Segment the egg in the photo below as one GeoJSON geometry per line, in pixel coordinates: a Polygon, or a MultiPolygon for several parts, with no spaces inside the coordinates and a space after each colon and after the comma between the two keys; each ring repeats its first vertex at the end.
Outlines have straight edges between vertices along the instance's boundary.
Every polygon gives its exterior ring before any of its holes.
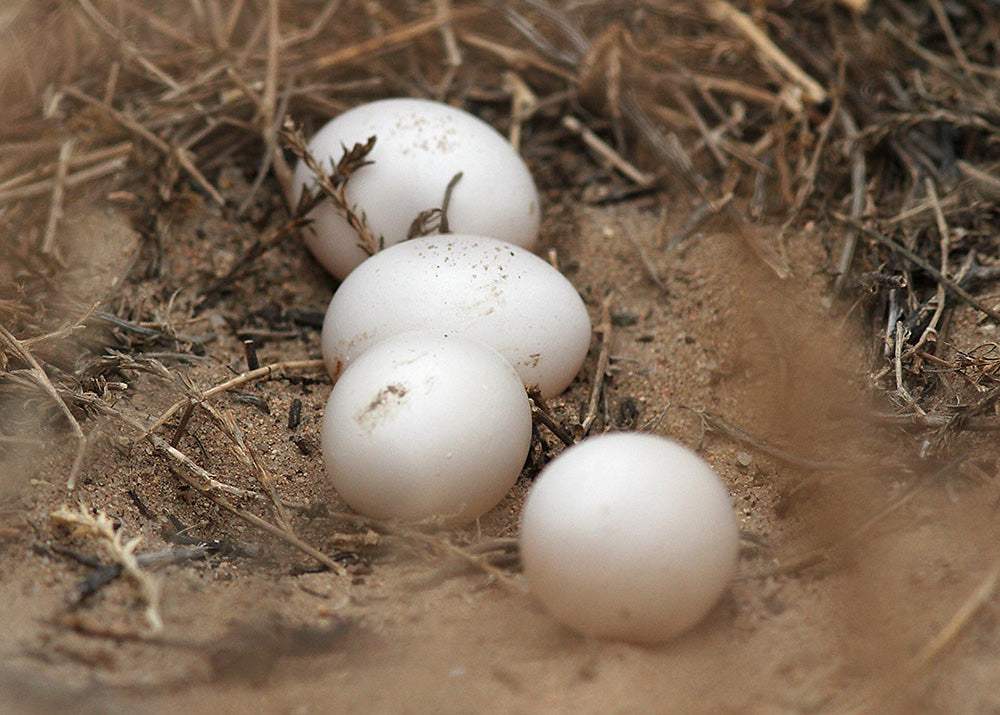
{"type": "Polygon", "coordinates": [[[332,389],[323,417],[321,445],[326,469],[335,489],[347,504],[361,514],[381,519],[423,520],[438,516],[445,525],[458,525],[476,519],[498,503],[518,478],[531,444],[531,411],[524,387],[510,364],[492,348],[463,337],[413,332],[393,336],[371,347],[346,370],[332,389]]]}
{"type": "Polygon", "coordinates": [[[525,577],[533,594],[556,620],[586,635],[647,644],[661,643],[690,629],[710,611],[732,579],[738,555],[738,530],[727,489],[708,464],[686,447],[661,437],[636,433],[614,433],[591,438],[569,448],[546,466],[531,487],[524,505],[519,536],[525,577]]]}
{"type": "Polygon", "coordinates": [[[491,238],[462,235],[441,235],[410,240],[377,253],[352,272],[334,294],[327,311],[322,332],[323,353],[329,372],[335,377],[372,344],[391,335],[410,330],[433,330],[442,335],[461,335],[484,342],[499,351],[510,362],[526,385],[537,385],[545,397],[562,392],[579,372],[589,347],[591,328],[588,312],[575,288],[560,272],[534,254],[514,245],[491,238]]]}
{"type": "MultiPolygon", "coordinates": [[[[309,142],[310,153],[324,167],[337,164],[346,149],[375,135],[376,143],[367,158],[373,163],[358,170],[348,180],[346,193],[349,203],[365,216],[375,236],[382,236],[386,247],[406,239],[412,223],[423,211],[442,207],[447,186],[460,171],[462,175],[453,188],[446,214],[451,231],[487,235],[530,248],[536,243],[540,219],[539,196],[527,166],[510,143],[492,127],[475,116],[446,104],[421,99],[395,98],[368,103],[352,109],[328,122],[309,142]]],[[[359,237],[328,200],[311,211],[312,225],[304,231],[305,241],[318,260],[337,278],[342,279],[368,256],[358,245],[359,237]]],[[[293,199],[297,203],[305,186],[314,184],[314,174],[301,161],[294,174],[293,199]]]]}

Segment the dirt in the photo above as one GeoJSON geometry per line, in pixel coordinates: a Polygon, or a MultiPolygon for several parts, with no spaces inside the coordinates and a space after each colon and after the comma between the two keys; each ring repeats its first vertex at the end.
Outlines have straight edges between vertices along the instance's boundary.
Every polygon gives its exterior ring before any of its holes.
{"type": "MultiPolygon", "coordinates": [[[[802,230],[785,245],[795,275],[781,281],[733,235],[711,226],[672,252],[663,251],[662,235],[683,217],[681,200],[668,215],[635,204],[601,209],[570,202],[550,206],[544,239],[599,321],[600,304],[610,293],[614,347],[597,429],[644,429],[697,448],[730,487],[743,538],[738,577],[709,617],[689,634],[655,649],[586,639],[558,625],[523,590],[520,575],[511,589],[414,540],[371,535],[372,548],[343,549],[343,534],[365,534],[325,514],[346,510],[326,482],[316,438],[329,381],[315,370],[246,385],[245,396],[212,398],[256,447],[284,499],[302,505],[293,522],[301,537],[330,553],[344,553],[345,575],[316,571],[310,558],[262,534],[186,489],[166,461],[113,418],[90,417],[88,455],[74,491],[65,489],[72,444],[36,451],[4,483],[20,487],[3,502],[0,550],[0,680],[6,712],[574,712],[843,712],[866,705],[877,711],[990,712],[1000,706],[994,603],[980,609],[942,656],[905,678],[900,669],[934,637],[981,581],[993,550],[995,490],[949,474],[931,480],[906,467],[907,440],[842,417],[866,408],[864,384],[868,347],[854,320],[828,298],[826,237],[802,230]],[[142,552],[168,548],[172,516],[198,539],[223,539],[229,551],[155,571],[162,588],[163,634],[151,638],[135,582],[121,577],[76,608],[66,601],[90,570],[52,548],[102,555],[95,541],[55,525],[49,515],[63,503],[104,510],[142,552]],[[799,468],[708,426],[695,410],[705,410],[804,459],[854,464],[834,469],[799,468]],[[912,496],[855,539],[851,533],[910,488],[912,496]],[[793,566],[798,557],[830,544],[818,562],[793,566]],[[639,251],[650,257],[663,288],[645,274],[639,251]],[[301,400],[301,423],[288,428],[292,401],[301,400]]],[[[180,334],[216,333],[201,356],[169,368],[203,390],[245,368],[239,328],[266,307],[321,311],[334,286],[296,241],[271,253],[216,306],[188,321],[197,287],[207,273],[220,274],[252,237],[227,233],[218,211],[198,202],[174,217],[161,260],[167,280],[131,279],[121,290],[131,298],[175,292],[171,320],[180,334]]],[[[534,461],[511,494],[476,526],[444,535],[458,545],[516,535],[520,504],[540,461],[560,451],[559,441],[542,430],[534,461]]],[[[196,413],[178,446],[227,482],[250,488],[253,481],[206,414],[196,413]]],[[[184,394],[177,383],[132,372],[114,402],[124,412],[154,416],[184,394]]],[[[121,207],[79,218],[93,255],[123,255],[121,207]]],[[[261,363],[318,357],[319,332],[299,325],[259,348],[261,363]]],[[[551,405],[566,425],[578,420],[592,385],[598,341],[572,388],[551,405]]],[[[94,260],[96,296],[132,262],[94,260]]]]}
{"type": "MultiPolygon", "coordinates": [[[[199,151],[227,205],[219,207],[183,172],[138,140],[127,170],[68,191],[55,242],[57,258],[30,264],[44,282],[14,271],[15,235],[36,246],[48,206],[2,206],[0,288],[23,284],[40,289],[16,305],[62,335],[30,345],[60,386],[75,385],[74,412],[88,438],[76,486],[67,487],[77,445],[49,396],[4,374],[0,419],[27,440],[0,443],[0,713],[340,712],[433,713],[1000,713],[1000,608],[993,593],[999,567],[996,432],[955,431],[943,451],[928,431],[878,418],[919,407],[892,391],[893,376],[872,316],[877,298],[857,289],[837,301],[830,289],[843,235],[801,220],[782,231],[783,214],[764,211],[751,236],[788,262],[792,276],[781,279],[727,222],[713,218],[675,248],[666,244],[692,213],[691,192],[682,185],[600,206],[588,202],[612,173],[599,169],[576,138],[554,131],[555,113],[526,131],[529,163],[544,192],[540,255],[554,261],[585,298],[595,327],[609,303],[611,356],[592,433],[632,428],[670,437],[698,451],[729,487],[742,536],[737,576],[709,616],[689,633],[655,648],[585,638],[559,625],[534,601],[509,549],[532,478],[564,445],[539,425],[522,477],[505,499],[476,524],[460,530],[394,529],[352,518],[325,477],[317,436],[331,381],[320,367],[284,369],[205,399],[183,426],[179,410],[154,432],[230,489],[225,496],[237,510],[275,522],[279,517],[254,474],[268,473],[297,537],[336,562],[336,570],[197,493],[189,469],[145,440],[135,424],[149,426],[174,404],[233,378],[248,369],[244,340],[253,337],[260,365],[320,358],[320,320],[336,285],[294,236],[254,259],[246,272],[205,296],[267,231],[288,217],[277,183],[269,176],[245,214],[237,214],[260,166],[260,136],[245,137],[252,107],[199,151]],[[141,555],[195,549],[199,556],[146,569],[158,592],[157,609],[138,581],[125,575],[101,586],[89,579],[112,558],[101,540],[52,516],[61,510],[89,519],[105,513],[122,541],[141,555]],[[207,156],[235,135],[258,154],[207,156]],[[471,566],[477,549],[499,545],[494,566],[471,566]]],[[[0,90],[20,100],[8,140],[45,131],[54,157],[62,130],[136,139],[88,104],[55,118],[35,116],[49,83],[109,93],[124,110],[171,95],[132,67],[127,45],[41,3],[24,41],[0,47],[0,90]],[[48,64],[32,59],[56,39],[68,46],[82,26],[91,28],[48,64]],[[122,67],[106,68],[109,43],[124,58],[122,67]]],[[[437,79],[446,71],[435,42],[421,36],[400,55],[357,77],[340,67],[296,108],[312,122],[349,104],[324,83],[344,81],[344,97],[410,90],[414,67],[437,79]]],[[[997,326],[957,301],[933,357],[957,364],[972,354],[995,361],[997,326]]],[[[457,83],[491,119],[509,119],[495,58],[470,59],[457,83]]],[[[588,360],[568,392],[548,402],[553,417],[572,433],[586,413],[603,336],[595,334],[588,360]]],[[[719,55],[716,71],[743,77],[739,44],[667,39],[665,55],[719,55]]],[[[373,2],[329,30],[348,46],[394,18],[373,2]]],[[[167,13],[181,29],[142,49],[166,63],[203,3],[179,3],[167,13]]],[[[823,116],[774,135],[809,154],[823,116]]],[[[245,19],[234,30],[261,69],[267,45],[245,19]]],[[[3,177],[28,171],[30,152],[0,161],[3,177]]],[[[213,53],[194,46],[190,71],[201,75],[213,53]]],[[[952,402],[966,405],[983,390],[971,378],[952,402]]],[[[989,307],[1000,302],[995,280],[976,294],[989,307]]],[[[540,71],[535,92],[562,90],[540,71]]],[[[591,35],[615,30],[595,11],[591,35]]],[[[165,100],[146,122],[179,112],[165,100]]],[[[185,136],[202,124],[157,125],[185,136]]],[[[781,43],[805,45],[790,23],[781,43]]],[[[229,93],[257,86],[235,74],[229,93]]],[[[846,196],[839,185],[823,197],[846,196]]]]}

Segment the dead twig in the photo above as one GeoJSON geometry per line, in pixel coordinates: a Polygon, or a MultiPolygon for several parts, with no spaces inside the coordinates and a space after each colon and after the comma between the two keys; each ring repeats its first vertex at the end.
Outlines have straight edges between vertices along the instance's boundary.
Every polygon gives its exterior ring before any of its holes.
{"type": "Polygon", "coordinates": [[[294,67],[296,74],[314,73],[327,70],[333,67],[361,60],[376,54],[382,53],[403,45],[422,36],[438,30],[447,25],[474,17],[485,11],[483,7],[467,7],[444,14],[438,14],[431,18],[410,23],[377,37],[372,38],[318,57],[294,67]]]}
{"type": "MultiPolygon", "coordinates": [[[[335,573],[341,575],[345,573],[344,567],[326,554],[304,541],[289,530],[274,524],[247,510],[233,504],[227,495],[259,498],[257,493],[222,484],[207,471],[164,439],[145,427],[142,423],[107,405],[100,404],[100,410],[115,417],[139,431],[143,438],[157,450],[185,468],[174,472],[188,485],[220,507],[258,528],[276,537],[312,557],[335,573]]],[[[315,363],[322,365],[322,361],[308,361],[315,363]]]]}
{"type": "Polygon", "coordinates": [[[154,432],[164,425],[178,410],[185,409],[194,402],[203,401],[221,393],[259,379],[267,379],[280,372],[287,370],[308,370],[325,369],[325,362],[321,359],[292,361],[273,363],[251,371],[246,372],[200,393],[196,398],[184,398],[175,403],[161,414],[159,418],[148,428],[143,429],[143,438],[149,433],[154,432]]]}
{"type": "Polygon", "coordinates": [[[1000,313],[990,308],[977,299],[955,282],[945,276],[925,259],[891,238],[869,228],[856,219],[835,211],[831,215],[838,220],[850,226],[898,254],[923,270],[944,286],[959,299],[983,313],[996,322],[1000,322],[1000,313]]]}
{"type": "Polygon", "coordinates": [[[904,666],[904,672],[911,677],[923,670],[944,654],[968,625],[973,617],[993,597],[1000,574],[1000,558],[992,564],[981,582],[973,589],[948,621],[904,666]]]}
{"type": "Polygon", "coordinates": [[[527,391],[531,408],[533,420],[540,422],[544,425],[561,441],[568,447],[576,443],[576,440],[570,432],[566,429],[553,417],[544,400],[539,389],[531,385],[527,391]]]}
{"type": "Polygon", "coordinates": [[[851,463],[832,460],[816,460],[796,455],[772,444],[763,438],[757,437],[734,425],[719,415],[706,410],[687,406],[681,406],[697,415],[706,427],[714,430],[740,443],[750,446],[767,455],[786,463],[803,469],[819,471],[842,471],[854,469],[858,466],[851,463]]]}
{"type": "MultiPolygon", "coordinates": [[[[860,219],[865,206],[866,174],[866,165],[865,154],[857,139],[858,129],[853,117],[841,106],[839,117],[846,133],[851,163],[851,183],[852,189],[850,211],[850,216],[856,220],[860,219]]],[[[845,235],[840,257],[836,269],[836,278],[834,284],[834,293],[842,294],[846,286],[851,265],[854,259],[857,244],[858,232],[856,228],[850,227],[845,235]]]]}
{"type": "Polygon", "coordinates": [[[69,86],[64,89],[65,94],[99,110],[107,115],[127,130],[135,134],[155,148],[168,159],[172,159],[177,162],[206,193],[219,205],[224,205],[225,201],[216,188],[207,180],[194,163],[189,151],[180,147],[173,147],[126,113],[119,111],[73,87],[69,86]]]}
{"type": "Polygon", "coordinates": [[[81,504],[75,511],[64,505],[49,516],[54,523],[68,526],[79,532],[83,532],[99,539],[111,556],[121,567],[140,587],[146,606],[145,614],[152,633],[159,633],[164,628],[160,613],[160,584],[154,577],[140,567],[136,558],[135,549],[141,541],[141,537],[135,537],[125,542],[122,529],[116,529],[112,519],[103,511],[92,512],[81,504]]]}
{"type": "Polygon", "coordinates": [[[67,174],[70,162],[76,142],[72,137],[65,140],[60,149],[56,174],[54,180],[47,221],[40,249],[43,254],[48,254],[52,252],[58,224],[63,215],[63,203],[67,174]]]}
{"type": "Polygon", "coordinates": [[[86,450],[87,439],[79,423],[50,380],[47,374],[33,354],[25,347],[21,341],[8,331],[6,327],[0,324],[0,340],[6,348],[18,356],[28,365],[31,376],[36,383],[56,404],[66,419],[77,441],[76,453],[67,478],[67,488],[72,490],[75,485],[76,478],[82,465],[86,450]]]}
{"type": "Polygon", "coordinates": [[[580,422],[580,436],[586,435],[597,417],[600,397],[610,362],[611,347],[613,335],[613,330],[610,312],[610,305],[613,298],[613,293],[609,293],[602,302],[601,309],[601,320],[595,331],[601,335],[601,345],[596,366],[586,413],[580,422]]]}
{"type": "MultiPolygon", "coordinates": [[[[821,85],[809,75],[774,43],[753,21],[750,17],[724,0],[707,0],[705,6],[710,16],[717,21],[726,23],[753,43],[764,61],[774,66],[789,79],[796,84],[810,102],[823,103],[828,95],[821,85]]],[[[798,109],[790,99],[790,107],[794,112],[798,109]]]]}
{"type": "MultiPolygon", "coordinates": [[[[127,157],[119,156],[68,174],[63,181],[63,189],[73,188],[91,181],[117,173],[127,165],[127,157]]],[[[0,191],[0,203],[40,197],[53,191],[54,180],[43,180],[36,182],[0,191]]],[[[131,151],[131,143],[128,144],[131,151]]]]}
{"type": "Polygon", "coordinates": [[[602,164],[615,169],[638,186],[645,188],[652,186],[656,183],[657,178],[638,169],[582,123],[576,116],[566,115],[561,120],[562,125],[581,138],[584,144],[596,154],[602,164]]]}

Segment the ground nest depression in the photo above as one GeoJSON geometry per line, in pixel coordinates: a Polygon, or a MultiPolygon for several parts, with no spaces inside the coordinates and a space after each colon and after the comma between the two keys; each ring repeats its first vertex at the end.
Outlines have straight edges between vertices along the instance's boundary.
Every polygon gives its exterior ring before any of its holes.
{"type": "Polygon", "coordinates": [[[993,1],[877,0],[610,2],[523,0],[488,2],[209,0],[149,2],[13,0],[0,9],[0,707],[5,712],[691,712],[695,713],[996,712],[1000,707],[998,492],[1000,249],[1000,29],[993,1]],[[336,286],[302,244],[303,213],[289,201],[299,140],[350,106],[393,95],[439,99],[478,115],[508,137],[527,162],[542,194],[541,255],[560,270],[582,295],[595,328],[588,360],[566,393],[537,404],[531,451],[515,488],[479,522],[462,530],[368,520],[351,512],[327,483],[319,448],[319,421],[331,387],[319,350],[323,314],[336,286]],[[741,546],[737,576],[709,617],[684,636],[656,648],[584,638],[556,624],[533,600],[521,576],[516,538],[522,499],[541,468],[575,439],[624,428],[668,436],[697,451],[723,477],[737,514],[741,546]]]}

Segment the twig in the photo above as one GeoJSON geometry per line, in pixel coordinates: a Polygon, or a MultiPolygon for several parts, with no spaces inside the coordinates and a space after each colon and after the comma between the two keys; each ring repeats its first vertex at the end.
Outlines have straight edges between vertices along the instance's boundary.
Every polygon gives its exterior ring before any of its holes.
{"type": "Polygon", "coordinates": [[[247,363],[247,370],[250,371],[259,369],[260,365],[255,343],[251,337],[243,340],[244,351],[247,363]]]}
{"type": "Polygon", "coordinates": [[[277,91],[280,57],[281,40],[280,29],[280,5],[279,0],[267,0],[267,57],[266,62],[264,88],[262,96],[262,114],[259,118],[259,122],[262,127],[270,127],[276,120],[277,91]]]}
{"type": "Polygon", "coordinates": [[[454,69],[462,65],[463,60],[462,56],[451,21],[453,11],[451,0],[434,0],[436,17],[442,21],[440,31],[446,52],[448,66],[454,69]]]}
{"type": "Polygon", "coordinates": [[[927,261],[909,249],[890,238],[869,228],[856,219],[838,212],[834,211],[830,214],[838,220],[855,228],[860,232],[899,254],[906,259],[926,272],[964,302],[983,313],[1000,324],[1000,314],[982,303],[955,282],[944,275],[927,261]]]}
{"type": "Polygon", "coordinates": [[[548,62],[530,53],[520,49],[503,45],[479,35],[467,32],[459,33],[459,39],[464,43],[490,53],[499,57],[516,70],[523,71],[529,69],[537,69],[565,80],[572,82],[576,80],[576,76],[571,72],[548,62]]]}
{"type": "Polygon", "coordinates": [[[967,55],[963,49],[961,43],[957,37],[950,21],[940,0],[927,0],[945,36],[947,42],[959,65],[970,79],[974,81],[974,73],[967,55]]]}
{"type": "MultiPolygon", "coordinates": [[[[282,48],[286,50],[290,49],[294,46],[315,39],[340,9],[342,4],[342,0],[328,0],[310,25],[306,30],[290,34],[285,36],[282,41],[282,48]]],[[[235,22],[230,25],[230,31],[234,30],[235,22]]]]}
{"type": "MultiPolygon", "coordinates": [[[[939,248],[941,257],[940,268],[942,275],[946,275],[948,271],[948,262],[950,251],[950,231],[943,213],[934,183],[930,177],[926,177],[925,184],[928,196],[933,204],[939,237],[939,248]]],[[[917,341],[907,352],[910,356],[921,350],[930,337],[937,334],[937,328],[946,305],[946,289],[942,283],[938,283],[936,294],[932,299],[935,303],[935,310],[930,320],[917,341]]]]}
{"type": "Polygon", "coordinates": [[[656,181],[656,177],[647,174],[638,169],[588,128],[577,118],[571,115],[565,115],[561,121],[562,125],[575,134],[598,156],[603,163],[618,170],[624,176],[639,186],[644,187],[652,186],[656,181]]]}
{"type": "Polygon", "coordinates": [[[185,169],[194,181],[220,205],[224,205],[225,201],[219,192],[202,174],[194,164],[188,151],[180,147],[174,148],[139,122],[130,116],[88,95],[72,86],[68,86],[63,90],[66,94],[100,110],[126,129],[134,133],[151,145],[167,158],[176,160],[181,167],[185,169]]]}
{"type": "Polygon", "coordinates": [[[995,199],[1000,198],[1000,179],[988,172],[984,171],[973,165],[963,160],[957,160],[956,165],[963,177],[974,182],[976,187],[990,196],[995,199]]]}
{"type": "MultiPolygon", "coordinates": [[[[324,516],[373,530],[377,533],[397,537],[410,542],[415,542],[453,557],[484,572],[495,581],[512,592],[524,595],[524,585],[508,573],[489,562],[488,554],[481,553],[495,545],[482,542],[465,550],[438,535],[425,533],[412,526],[393,521],[374,519],[357,514],[341,512],[327,512],[324,516]]],[[[498,539],[500,548],[508,548],[509,545],[498,539]]]]}
{"type": "MultiPolygon", "coordinates": [[[[860,419],[866,419],[874,423],[889,426],[911,427],[926,430],[943,428],[955,424],[957,415],[927,414],[914,413],[910,414],[904,414],[874,412],[862,415],[860,419]]],[[[967,414],[961,416],[959,423],[963,429],[983,432],[1000,431],[1000,418],[985,416],[971,416],[967,414]]]]}
{"type": "Polygon", "coordinates": [[[129,55],[135,59],[150,75],[169,88],[175,90],[179,88],[177,81],[150,60],[133,44],[87,0],[76,0],[80,7],[93,23],[100,29],[118,42],[120,47],[129,55]]]}
{"type": "Polygon", "coordinates": [[[68,421],[72,431],[77,440],[77,450],[67,480],[67,488],[71,490],[75,487],[75,481],[81,467],[86,449],[87,439],[79,423],[69,409],[66,403],[60,396],[42,367],[32,353],[4,326],[0,323],[0,339],[6,347],[12,350],[26,362],[35,381],[50,398],[54,401],[68,421]]]}
{"type": "Polygon", "coordinates": [[[870,7],[871,0],[836,0],[842,5],[857,13],[862,14],[868,11],[870,7]]]}
{"type": "MultiPolygon", "coordinates": [[[[185,482],[203,494],[219,497],[223,495],[247,499],[260,499],[264,497],[257,492],[228,484],[219,480],[210,472],[199,465],[183,452],[155,434],[151,434],[144,437],[156,449],[187,468],[198,479],[185,478],[185,482]]],[[[141,429],[141,424],[130,420],[111,408],[107,408],[107,412],[117,416],[131,426],[141,429]]]]}
{"type": "MultiPolygon", "coordinates": [[[[176,472],[184,482],[225,510],[230,512],[247,522],[304,552],[321,563],[335,573],[341,575],[345,573],[343,566],[327,555],[304,541],[293,533],[274,524],[245,509],[235,506],[226,496],[227,492],[240,497],[260,497],[257,493],[222,484],[203,468],[180,451],[136,420],[105,404],[99,403],[97,408],[116,417],[139,431],[152,446],[186,468],[176,472]]],[[[256,372],[269,372],[276,366],[269,366],[256,372]]],[[[322,366],[322,360],[317,360],[308,362],[316,366],[322,366]]],[[[246,374],[237,379],[246,378],[246,374]]]]}
{"type": "Polygon", "coordinates": [[[440,233],[445,234],[451,233],[448,214],[453,192],[458,183],[463,176],[463,172],[459,171],[451,178],[446,186],[440,212],[440,220],[439,227],[440,233]]]}
{"type": "MultiPolygon", "coordinates": [[[[127,163],[127,157],[116,157],[95,165],[67,175],[64,181],[64,189],[74,187],[95,179],[119,172],[127,163]]],[[[10,201],[34,198],[44,195],[52,190],[53,180],[44,180],[38,182],[9,189],[0,192],[0,203],[10,201]]]]}
{"type": "Polygon", "coordinates": [[[903,377],[902,358],[902,348],[908,337],[909,333],[902,321],[895,322],[895,335],[893,343],[894,357],[893,362],[896,385],[896,392],[907,404],[911,406],[919,412],[923,411],[907,388],[903,377]]]}
{"type": "Polygon", "coordinates": [[[765,61],[771,64],[801,88],[812,103],[821,103],[826,100],[827,94],[823,87],[811,77],[798,65],[793,61],[761,30],[757,26],[749,16],[734,7],[724,0],[706,0],[706,6],[710,16],[718,21],[727,23],[749,40],[754,45],[765,61]]]}
{"type": "MultiPolygon", "coordinates": [[[[865,154],[858,140],[858,128],[853,118],[842,106],[839,112],[842,125],[846,133],[852,169],[851,173],[852,193],[850,212],[851,218],[859,219],[864,208],[866,181],[865,183],[866,169],[865,154]]],[[[856,228],[850,227],[845,235],[840,257],[837,265],[834,292],[841,295],[846,285],[857,244],[858,233],[856,228]]]]}
{"type": "Polygon", "coordinates": [[[694,413],[701,419],[704,425],[721,433],[736,441],[753,447],[761,452],[779,460],[800,468],[819,471],[843,471],[855,469],[856,465],[846,462],[830,460],[817,460],[801,457],[771,444],[762,438],[754,436],[729,422],[722,417],[709,411],[688,406],[681,406],[694,413]]]}
{"type": "Polygon", "coordinates": [[[278,526],[290,534],[294,534],[288,514],[277,492],[272,475],[262,462],[256,449],[246,440],[242,431],[237,426],[229,413],[219,410],[209,403],[203,401],[202,406],[211,416],[219,428],[232,442],[236,456],[242,463],[252,471],[261,487],[270,497],[278,526]]]}
{"type": "Polygon", "coordinates": [[[47,221],[40,249],[42,253],[47,254],[52,252],[57,226],[63,215],[63,200],[68,169],[76,142],[75,138],[68,138],[63,143],[60,149],[56,174],[54,180],[47,221]]]}
{"type": "Polygon", "coordinates": [[[718,138],[713,133],[697,108],[685,92],[678,88],[674,93],[674,97],[693,122],[695,127],[702,138],[702,142],[707,148],[718,166],[722,169],[727,169],[728,163],[720,151],[718,138]]]}
{"type": "MultiPolygon", "coordinates": [[[[203,401],[215,395],[240,386],[258,379],[267,379],[277,372],[285,370],[301,370],[324,369],[326,365],[322,359],[314,359],[273,363],[252,371],[247,372],[215,386],[201,393],[197,398],[203,401]]],[[[185,408],[195,400],[191,398],[184,398],[175,403],[165,411],[148,429],[144,428],[143,432],[152,433],[165,424],[177,411],[185,408]]]]}
{"type": "Polygon", "coordinates": [[[614,293],[609,293],[601,304],[601,321],[596,330],[601,336],[601,345],[593,380],[586,414],[580,422],[580,434],[586,436],[597,416],[600,396],[603,387],[610,361],[612,337],[612,323],[610,313],[610,306],[614,293]]]}
{"type": "Polygon", "coordinates": [[[530,386],[527,391],[531,408],[533,418],[544,425],[561,441],[568,447],[576,443],[575,438],[552,417],[544,400],[539,389],[534,386],[530,386]]]}
{"type": "MultiPolygon", "coordinates": [[[[138,566],[147,569],[154,569],[169,564],[174,564],[192,560],[203,559],[216,548],[208,543],[184,547],[171,547],[161,551],[141,553],[135,557],[138,566]]],[[[125,572],[124,568],[120,563],[104,564],[99,562],[92,566],[95,570],[75,586],[71,598],[72,604],[80,604],[95,595],[102,588],[113,582],[125,572]]],[[[70,556],[77,557],[76,553],[70,556]]]]}
{"type": "Polygon", "coordinates": [[[725,201],[722,207],[716,205],[719,201],[710,197],[710,184],[706,178],[696,170],[693,163],[674,132],[664,137],[641,108],[631,92],[625,91],[622,100],[623,110],[626,117],[635,125],[665,162],[671,171],[678,172],[700,197],[713,205],[713,210],[724,211],[744,244],[782,280],[792,275],[787,261],[780,256],[757,235],[747,219],[731,201],[725,201]]]}
{"type": "Polygon", "coordinates": [[[436,231],[442,234],[451,233],[448,216],[448,211],[454,189],[463,176],[463,172],[457,172],[449,181],[445,189],[442,203],[440,208],[432,208],[421,211],[411,223],[406,236],[406,241],[414,238],[431,235],[436,231]]]}
{"type": "Polygon", "coordinates": [[[134,552],[142,537],[135,537],[124,543],[122,530],[116,530],[110,517],[103,510],[93,514],[81,504],[76,511],[64,506],[49,515],[54,522],[82,530],[98,538],[105,546],[110,554],[121,566],[124,572],[133,578],[140,587],[146,606],[145,614],[152,632],[157,633],[163,630],[163,623],[159,613],[160,595],[159,582],[139,566],[134,552]]]}
{"type": "Polygon", "coordinates": [[[511,122],[508,135],[508,140],[517,152],[521,153],[521,139],[524,122],[529,118],[537,105],[538,98],[525,81],[516,73],[512,71],[504,71],[502,81],[502,88],[509,93],[511,98],[511,122]]]}
{"type": "Polygon", "coordinates": [[[828,117],[824,120],[819,129],[819,135],[808,164],[803,171],[803,180],[796,194],[795,199],[789,211],[790,216],[783,224],[782,231],[786,230],[797,218],[801,210],[814,191],[822,157],[833,126],[840,114],[841,96],[837,95],[834,100],[832,109],[828,117]]]}
{"type": "Polygon", "coordinates": [[[924,669],[945,652],[968,625],[975,613],[991,599],[995,591],[1000,574],[1000,558],[993,563],[982,581],[967,597],[949,620],[904,666],[904,672],[911,676],[924,669]]]}
{"type": "Polygon", "coordinates": [[[286,116],[294,86],[290,82],[288,89],[282,94],[280,105],[273,116],[266,121],[262,131],[265,145],[256,176],[237,212],[238,216],[245,214],[253,203],[271,168],[280,185],[287,205],[291,206],[293,202],[293,172],[282,153],[277,151],[283,119],[286,116]]]}
{"type": "MultiPolygon", "coordinates": [[[[68,162],[68,171],[72,171],[110,159],[118,158],[129,154],[133,148],[133,143],[129,141],[119,143],[82,153],[73,153],[68,162]]],[[[29,171],[6,180],[0,183],[0,195],[14,188],[20,187],[44,178],[53,176],[60,169],[57,161],[34,167],[29,171]]],[[[6,145],[4,150],[9,150],[11,145],[6,145]]],[[[61,148],[64,141],[56,144],[61,148]]]]}
{"type": "Polygon", "coordinates": [[[318,57],[309,61],[303,66],[295,68],[297,73],[322,71],[340,65],[360,60],[372,55],[388,51],[431,32],[438,30],[445,25],[479,15],[485,10],[480,7],[467,7],[451,11],[447,16],[437,15],[432,18],[411,23],[398,28],[381,36],[372,38],[318,57]]]}
{"type": "Polygon", "coordinates": [[[442,537],[383,522],[375,522],[367,520],[368,525],[376,526],[391,535],[398,536],[410,541],[414,541],[453,557],[485,573],[496,582],[511,592],[523,595],[526,587],[519,581],[503,570],[490,563],[487,556],[472,553],[447,541],[442,537]]]}
{"type": "Polygon", "coordinates": [[[194,410],[197,403],[193,401],[189,401],[185,407],[178,424],[175,429],[169,442],[170,446],[177,447],[186,430],[194,410]]]}

